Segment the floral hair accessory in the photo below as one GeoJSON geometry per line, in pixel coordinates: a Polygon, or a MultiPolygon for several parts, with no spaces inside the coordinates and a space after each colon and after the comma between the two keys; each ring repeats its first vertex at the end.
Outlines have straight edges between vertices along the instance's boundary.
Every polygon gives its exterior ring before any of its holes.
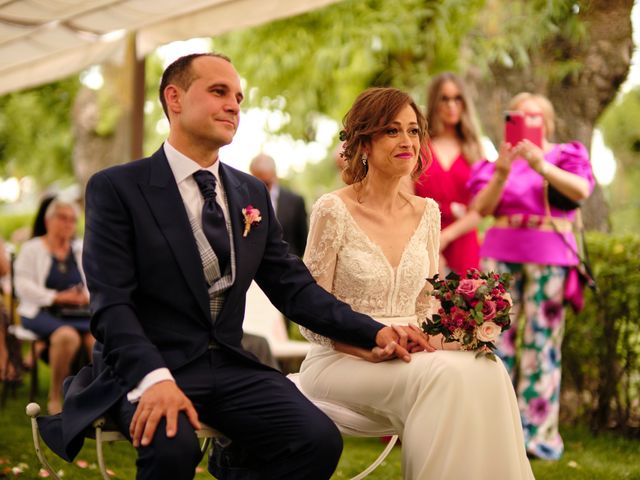
{"type": "Polygon", "coordinates": [[[344,142],[345,141],[347,140],[347,132],[345,130],[341,130],[339,133],[339,140],[344,142]]]}
{"type": "Polygon", "coordinates": [[[253,224],[259,223],[262,219],[261,214],[259,209],[255,208],[251,204],[241,210],[244,218],[244,228],[243,237],[247,237],[253,224]]]}
{"type": "Polygon", "coordinates": [[[440,302],[438,311],[422,323],[422,330],[429,335],[442,335],[445,342],[459,342],[462,350],[477,351],[476,357],[485,356],[495,361],[495,342],[501,333],[510,327],[510,313],[512,302],[508,289],[512,277],[507,273],[500,274],[493,272],[484,273],[471,268],[466,274],[466,278],[462,278],[453,271],[443,280],[439,279],[437,274],[427,281],[434,287],[430,294],[440,302]]]}

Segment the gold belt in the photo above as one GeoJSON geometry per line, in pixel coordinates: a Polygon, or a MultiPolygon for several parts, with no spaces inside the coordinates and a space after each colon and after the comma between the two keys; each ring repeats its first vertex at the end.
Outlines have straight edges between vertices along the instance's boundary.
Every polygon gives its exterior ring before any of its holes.
{"type": "Polygon", "coordinates": [[[533,214],[513,214],[500,216],[495,219],[493,226],[503,228],[511,228],[530,229],[547,231],[572,232],[572,221],[565,218],[556,218],[548,216],[544,216],[533,214]]]}

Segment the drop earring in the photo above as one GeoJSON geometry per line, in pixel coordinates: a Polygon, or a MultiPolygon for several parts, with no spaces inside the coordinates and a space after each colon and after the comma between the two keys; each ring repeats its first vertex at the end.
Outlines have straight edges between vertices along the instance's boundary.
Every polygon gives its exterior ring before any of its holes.
{"type": "Polygon", "coordinates": [[[366,152],[364,152],[361,157],[361,161],[364,167],[367,167],[367,164],[368,156],[366,152]]]}

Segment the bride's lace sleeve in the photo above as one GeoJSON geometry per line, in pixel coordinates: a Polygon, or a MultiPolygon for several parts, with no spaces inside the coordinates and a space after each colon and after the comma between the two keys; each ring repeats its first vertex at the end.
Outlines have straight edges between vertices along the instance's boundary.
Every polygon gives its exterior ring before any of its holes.
{"type": "MultiPolygon", "coordinates": [[[[339,203],[341,200],[331,193],[319,198],[313,208],[310,219],[310,227],[307,244],[303,260],[318,284],[326,290],[332,292],[335,267],[337,259],[337,254],[341,244],[345,228],[342,207],[339,203]]],[[[332,340],[316,333],[300,325],[300,332],[308,341],[333,348],[332,340]]]]}
{"type": "MultiPolygon", "coordinates": [[[[438,272],[439,262],[440,234],[441,224],[440,212],[436,202],[431,199],[427,199],[426,214],[428,216],[426,242],[426,248],[428,260],[428,268],[427,277],[431,278],[438,272]]],[[[436,307],[436,301],[429,293],[433,287],[427,281],[416,301],[416,313],[419,324],[428,316],[430,317],[436,307]]]]}

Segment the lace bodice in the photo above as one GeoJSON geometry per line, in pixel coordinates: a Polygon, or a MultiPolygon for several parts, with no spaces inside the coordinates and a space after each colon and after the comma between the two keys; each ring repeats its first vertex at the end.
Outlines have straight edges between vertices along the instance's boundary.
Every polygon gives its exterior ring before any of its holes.
{"type": "MultiPolygon", "coordinates": [[[[426,279],[437,273],[439,248],[440,214],[437,204],[428,198],[424,213],[414,233],[405,247],[399,264],[395,269],[390,265],[381,248],[370,239],[358,225],[342,199],[335,194],[325,194],[315,203],[311,216],[309,237],[304,257],[305,263],[316,280],[321,286],[352,307],[356,311],[378,318],[416,316],[423,319],[429,310],[430,298],[426,293],[427,284],[426,279]]],[[[312,342],[330,345],[330,340],[301,327],[302,334],[312,342]]]]}

